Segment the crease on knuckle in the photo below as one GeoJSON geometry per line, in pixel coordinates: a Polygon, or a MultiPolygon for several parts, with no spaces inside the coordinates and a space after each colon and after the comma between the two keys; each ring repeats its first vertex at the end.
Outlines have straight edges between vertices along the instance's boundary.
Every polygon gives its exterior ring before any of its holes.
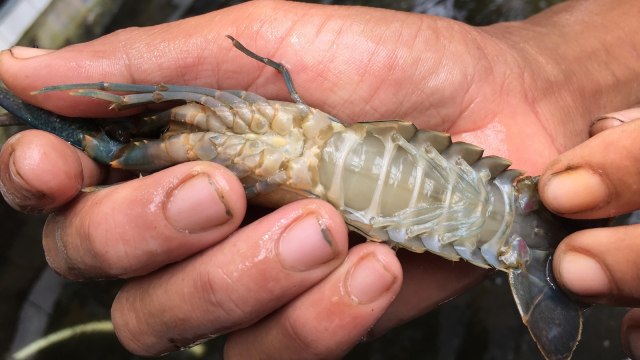
{"type": "Polygon", "coordinates": [[[284,337],[290,339],[291,343],[287,348],[303,351],[307,354],[309,359],[320,359],[327,358],[327,347],[325,347],[323,342],[319,342],[307,329],[308,327],[303,323],[302,323],[295,317],[286,315],[283,322],[284,328],[284,337]]]}
{"type": "Polygon", "coordinates": [[[212,310],[217,314],[213,316],[218,320],[215,322],[217,328],[226,331],[232,328],[241,327],[249,322],[251,318],[251,311],[242,300],[238,300],[238,293],[230,281],[231,277],[227,275],[224,269],[217,268],[212,271],[202,271],[198,278],[200,283],[198,288],[203,290],[201,294],[205,310],[212,310]]]}
{"type": "Polygon", "coordinates": [[[131,299],[130,291],[123,297],[123,290],[121,290],[115,300],[112,309],[112,320],[114,327],[114,332],[121,343],[131,352],[141,355],[145,354],[149,349],[149,345],[145,343],[146,337],[139,334],[149,334],[148,324],[145,318],[143,317],[144,311],[132,311],[132,309],[145,309],[144,305],[139,297],[135,297],[131,299]],[[128,298],[129,304],[122,304],[124,298],[128,298]]]}
{"type": "Polygon", "coordinates": [[[130,351],[137,354],[143,354],[146,349],[146,345],[142,342],[137,329],[139,327],[128,325],[130,326],[123,326],[119,325],[117,326],[114,322],[114,331],[118,339],[122,344],[126,348],[130,351]]]}
{"type": "Polygon", "coordinates": [[[109,218],[101,217],[96,217],[96,214],[90,213],[83,216],[84,221],[80,220],[78,226],[80,226],[78,239],[74,240],[80,242],[80,252],[83,254],[76,254],[75,262],[78,266],[78,269],[85,278],[109,278],[124,277],[131,271],[133,265],[126,249],[121,246],[121,237],[112,229],[117,229],[117,224],[113,224],[109,218]],[[100,230],[102,229],[111,229],[110,232],[100,230]]]}

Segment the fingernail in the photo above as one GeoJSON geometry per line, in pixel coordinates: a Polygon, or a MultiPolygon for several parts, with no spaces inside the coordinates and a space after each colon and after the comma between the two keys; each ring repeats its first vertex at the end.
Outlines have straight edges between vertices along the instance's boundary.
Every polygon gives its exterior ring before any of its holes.
{"type": "Polygon", "coordinates": [[[590,129],[590,135],[593,136],[603,131],[620,125],[627,122],[640,118],[640,107],[635,107],[620,111],[607,114],[600,117],[595,120],[592,125],[590,129]]]}
{"type": "Polygon", "coordinates": [[[621,120],[614,118],[606,117],[608,118],[602,118],[595,121],[592,125],[590,129],[590,136],[593,136],[601,132],[606,130],[623,124],[621,120]]]}
{"type": "Polygon", "coordinates": [[[640,329],[629,329],[629,334],[627,339],[626,350],[627,354],[633,359],[640,359],[640,329]]]}
{"type": "Polygon", "coordinates": [[[21,59],[25,59],[32,58],[38,56],[47,54],[53,52],[54,50],[35,48],[19,46],[15,46],[9,49],[11,54],[14,58],[21,59]]]}
{"type": "Polygon", "coordinates": [[[579,168],[575,169],[567,170],[552,175],[544,188],[546,201],[545,204],[552,210],[561,214],[568,214],[595,209],[605,204],[609,199],[609,191],[608,187],[599,175],[587,168],[579,168]]]}
{"type": "Polygon", "coordinates": [[[165,215],[168,222],[175,228],[181,231],[189,233],[194,232],[200,232],[212,229],[227,222],[232,216],[231,212],[224,202],[218,187],[212,179],[206,174],[199,174],[189,179],[183,183],[171,193],[165,207],[165,215]]]}
{"type": "Polygon", "coordinates": [[[563,284],[574,294],[585,297],[597,297],[606,295],[610,289],[609,279],[605,271],[599,262],[589,256],[576,252],[568,252],[560,257],[559,272],[558,277],[561,279],[563,284]]]}
{"type": "Polygon", "coordinates": [[[364,305],[374,302],[390,289],[396,280],[396,276],[387,270],[384,264],[375,254],[371,253],[363,257],[357,261],[348,276],[347,289],[352,298],[356,303],[364,305]]]}
{"type": "Polygon", "coordinates": [[[282,235],[279,241],[278,247],[280,259],[284,268],[296,271],[307,271],[334,259],[337,253],[331,236],[325,224],[314,215],[307,215],[307,216],[292,224],[282,235]]]}

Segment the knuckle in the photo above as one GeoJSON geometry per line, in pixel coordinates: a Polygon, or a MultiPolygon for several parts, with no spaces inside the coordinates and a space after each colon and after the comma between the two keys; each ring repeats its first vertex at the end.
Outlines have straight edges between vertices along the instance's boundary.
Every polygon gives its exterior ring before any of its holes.
{"type": "Polygon", "coordinates": [[[199,284],[198,288],[203,289],[202,295],[206,309],[213,309],[216,313],[214,316],[219,319],[217,320],[218,327],[225,329],[240,326],[251,321],[251,308],[242,301],[243,297],[239,296],[237,292],[232,290],[234,285],[228,286],[228,282],[229,276],[226,275],[223,269],[214,269],[214,271],[203,271],[199,277],[199,284]]]}
{"type": "Polygon", "coordinates": [[[78,219],[76,225],[80,227],[76,232],[75,238],[72,240],[78,244],[77,251],[73,253],[69,253],[69,260],[76,265],[76,273],[84,278],[90,279],[95,278],[110,278],[125,277],[135,268],[126,246],[122,245],[123,238],[113,231],[116,226],[106,219],[95,220],[95,216],[90,212],[78,219]]]}
{"type": "Polygon", "coordinates": [[[323,347],[321,342],[317,341],[317,337],[313,334],[314,332],[307,331],[309,326],[306,324],[300,322],[297,317],[285,316],[284,323],[284,329],[285,337],[289,338],[291,342],[290,348],[295,349],[303,349],[309,355],[308,359],[320,359],[326,357],[326,348],[323,347]]]}
{"type": "Polygon", "coordinates": [[[90,263],[85,266],[86,271],[85,275],[89,278],[105,279],[116,278],[128,278],[133,271],[134,267],[128,257],[126,252],[111,252],[103,247],[94,246],[94,248],[89,252],[92,256],[90,258],[90,263]]]}
{"type": "Polygon", "coordinates": [[[144,356],[153,355],[150,353],[151,347],[148,343],[148,336],[140,336],[140,334],[148,334],[152,332],[147,321],[142,315],[144,311],[132,309],[132,305],[130,302],[130,288],[125,287],[117,295],[113,303],[111,314],[112,321],[116,335],[124,347],[133,353],[144,356]]]}

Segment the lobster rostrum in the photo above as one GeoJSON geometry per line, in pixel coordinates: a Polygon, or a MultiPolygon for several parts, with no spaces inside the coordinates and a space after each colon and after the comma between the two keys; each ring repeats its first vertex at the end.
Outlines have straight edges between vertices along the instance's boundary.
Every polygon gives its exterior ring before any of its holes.
{"type": "Polygon", "coordinates": [[[276,206],[307,197],[325,199],[342,213],[349,228],[371,239],[416,252],[428,251],[451,260],[463,259],[482,268],[493,268],[507,272],[513,295],[523,320],[546,359],[570,359],[580,337],[582,325],[581,305],[572,300],[555,284],[550,266],[551,256],[559,241],[570,232],[566,222],[547,211],[539,201],[536,177],[524,177],[520,171],[509,169],[509,160],[494,156],[482,157],[483,149],[470,144],[452,141],[448,134],[419,130],[410,122],[384,121],[346,125],[330,115],[305,105],[296,92],[288,71],[282,64],[255,54],[230,37],[236,49],[282,72],[293,102],[272,101],[246,91],[225,91],[192,86],[97,83],[59,85],[42,88],[37,93],[68,90],[74,94],[109,101],[115,109],[179,100],[185,104],[163,111],[118,119],[86,121],[61,116],[23,102],[5,88],[0,88],[0,105],[27,125],[56,134],[97,161],[118,168],[147,173],[187,161],[200,160],[214,161],[230,169],[243,182],[248,199],[276,206]]]}

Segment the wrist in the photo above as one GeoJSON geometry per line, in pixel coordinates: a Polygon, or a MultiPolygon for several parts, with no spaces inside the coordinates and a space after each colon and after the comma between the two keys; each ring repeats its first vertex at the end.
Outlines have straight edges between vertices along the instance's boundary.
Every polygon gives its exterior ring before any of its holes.
{"type": "Polygon", "coordinates": [[[637,20],[640,15],[640,3],[636,0],[573,0],[559,5],[523,22],[528,26],[539,29],[543,37],[537,42],[539,50],[548,54],[565,73],[568,81],[584,97],[583,104],[590,104],[597,115],[634,105],[640,102],[640,93],[637,86],[640,75],[640,39],[637,35],[640,30],[640,24],[637,20]]]}
{"type": "MultiPolygon", "coordinates": [[[[636,20],[640,12],[640,3],[635,0],[575,0],[560,4],[524,21],[498,24],[483,28],[490,35],[500,40],[516,53],[526,73],[523,79],[530,90],[532,103],[540,112],[541,121],[548,122],[569,121],[577,125],[571,137],[578,142],[580,137],[586,138],[588,128],[594,118],[602,114],[630,107],[640,103],[640,91],[639,87],[640,71],[640,39],[637,35],[640,30],[640,24],[636,20]]],[[[568,147],[576,144],[564,144],[568,147]]]]}

